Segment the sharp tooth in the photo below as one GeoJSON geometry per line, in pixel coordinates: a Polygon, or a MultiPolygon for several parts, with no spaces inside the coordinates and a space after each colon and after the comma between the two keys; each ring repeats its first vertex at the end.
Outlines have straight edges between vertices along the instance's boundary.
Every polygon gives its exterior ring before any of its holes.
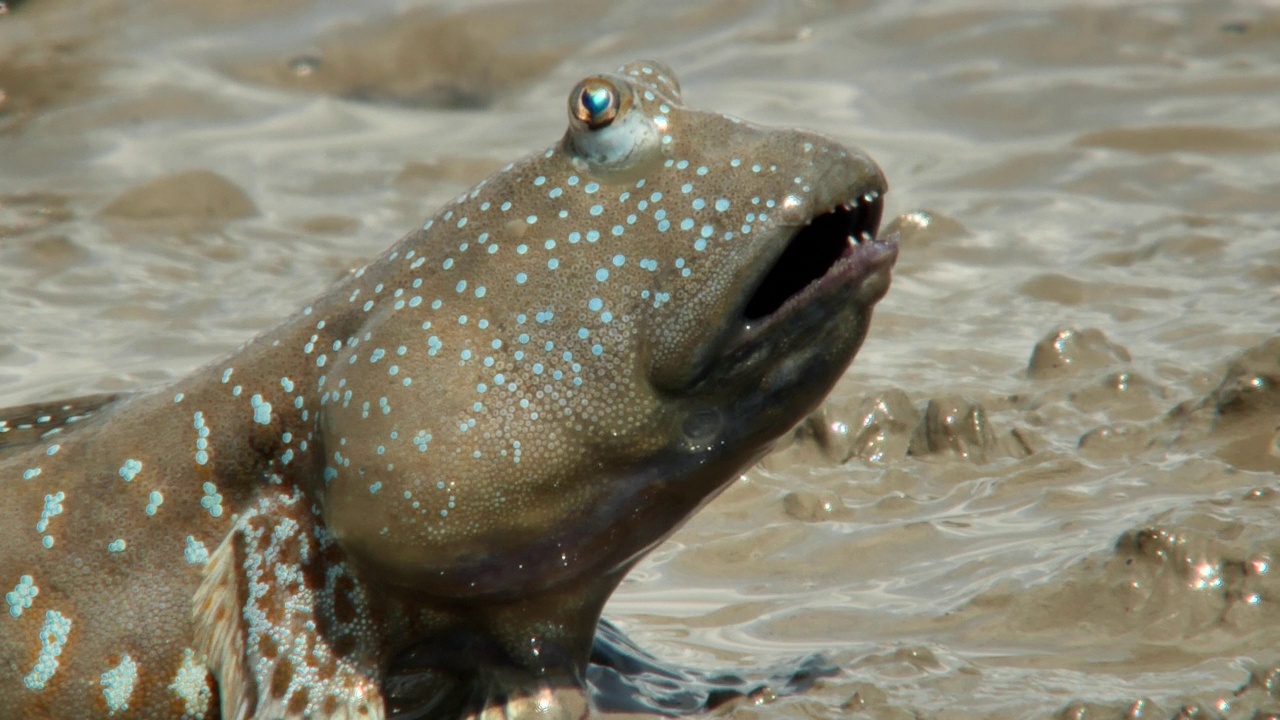
{"type": "Polygon", "coordinates": [[[873,202],[878,196],[878,192],[872,191],[865,194],[862,198],[867,202],[873,202]]]}
{"type": "Polygon", "coordinates": [[[869,242],[873,240],[873,238],[870,232],[865,230],[860,233],[862,240],[869,242]]]}
{"type": "Polygon", "coordinates": [[[859,241],[852,235],[848,235],[847,240],[849,245],[858,245],[859,241]]]}

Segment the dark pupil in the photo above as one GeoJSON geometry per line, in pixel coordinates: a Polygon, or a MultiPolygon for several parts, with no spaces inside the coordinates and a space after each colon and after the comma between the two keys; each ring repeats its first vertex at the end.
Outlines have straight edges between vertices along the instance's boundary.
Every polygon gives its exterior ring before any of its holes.
{"type": "Polygon", "coordinates": [[[611,94],[608,90],[601,88],[595,89],[584,89],[582,96],[582,104],[593,117],[597,117],[604,113],[608,108],[611,102],[611,94]]]}

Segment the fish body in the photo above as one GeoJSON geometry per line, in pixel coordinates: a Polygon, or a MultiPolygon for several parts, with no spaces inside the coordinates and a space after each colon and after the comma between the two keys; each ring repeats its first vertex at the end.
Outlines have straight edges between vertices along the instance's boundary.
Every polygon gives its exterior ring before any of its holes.
{"type": "Polygon", "coordinates": [[[867,155],[810,132],[767,128],[684,106],[676,76],[660,63],[640,62],[580,82],[569,95],[569,128],[558,142],[499,171],[280,325],[169,387],[130,396],[89,398],[0,412],[0,592],[0,717],[237,718],[524,717],[584,717],[583,675],[601,608],[628,570],[819,403],[856,354],[896,256],[895,242],[876,238],[886,181],[867,155]]]}

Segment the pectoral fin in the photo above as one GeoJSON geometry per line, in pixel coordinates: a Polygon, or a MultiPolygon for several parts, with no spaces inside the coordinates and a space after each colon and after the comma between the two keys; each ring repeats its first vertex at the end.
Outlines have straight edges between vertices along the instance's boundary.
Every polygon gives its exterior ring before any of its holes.
{"type": "Polygon", "coordinates": [[[244,514],[210,559],[203,582],[194,597],[195,644],[218,681],[222,703],[222,717],[228,720],[297,720],[320,717],[342,720],[384,720],[385,712],[381,689],[383,667],[377,650],[386,643],[369,604],[372,599],[332,547],[322,547],[313,517],[305,507],[300,493],[261,500],[258,506],[244,514]]]}

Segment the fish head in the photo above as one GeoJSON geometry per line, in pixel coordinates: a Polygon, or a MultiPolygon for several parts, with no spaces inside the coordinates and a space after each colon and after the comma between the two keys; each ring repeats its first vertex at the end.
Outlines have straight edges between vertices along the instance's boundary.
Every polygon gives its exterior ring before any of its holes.
{"type": "Polygon", "coordinates": [[[394,581],[428,595],[470,600],[537,594],[587,578],[618,577],[767,450],[771,444],[816,408],[851,362],[869,327],[872,310],[887,290],[897,251],[895,240],[877,238],[886,180],[869,156],[816,133],[767,127],[684,106],[675,74],[658,62],[639,62],[579,82],[569,95],[569,125],[559,142],[496,173],[463,195],[352,280],[326,391],[319,424],[326,451],[324,510],[326,523],[353,556],[394,581]]]}

